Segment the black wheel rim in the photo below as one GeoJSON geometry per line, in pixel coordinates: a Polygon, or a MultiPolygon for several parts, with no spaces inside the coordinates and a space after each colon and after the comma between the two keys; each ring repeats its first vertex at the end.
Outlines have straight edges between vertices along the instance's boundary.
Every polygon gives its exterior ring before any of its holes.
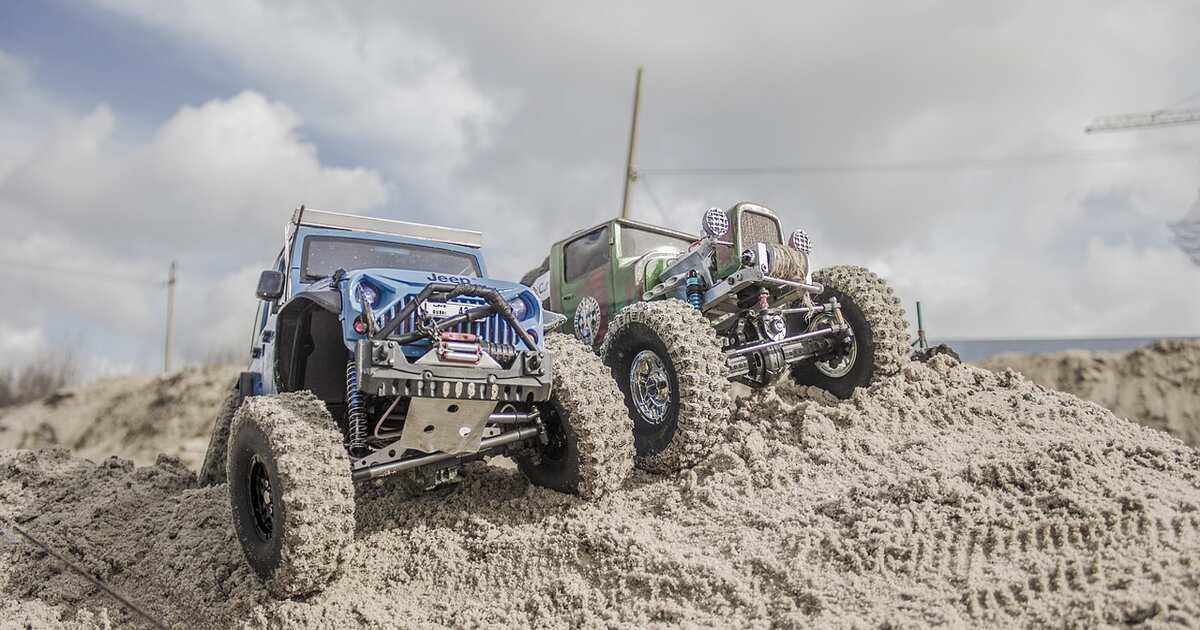
{"type": "Polygon", "coordinates": [[[568,448],[567,436],[561,413],[556,404],[544,404],[542,408],[542,416],[548,442],[543,447],[541,453],[543,458],[553,461],[561,461],[566,455],[568,448]]]}
{"type": "Polygon", "coordinates": [[[274,510],[271,482],[268,467],[258,454],[252,457],[247,481],[252,513],[256,532],[263,541],[270,541],[273,532],[274,510]]]}

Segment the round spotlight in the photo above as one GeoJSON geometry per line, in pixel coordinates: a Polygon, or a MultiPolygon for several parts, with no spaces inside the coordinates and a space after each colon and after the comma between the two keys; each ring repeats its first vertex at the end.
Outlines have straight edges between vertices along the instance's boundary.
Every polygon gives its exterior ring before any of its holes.
{"type": "Polygon", "coordinates": [[[714,207],[706,211],[703,216],[702,223],[702,228],[705,234],[713,238],[719,238],[725,235],[730,230],[730,223],[727,214],[719,208],[714,207]]]}
{"type": "Polygon", "coordinates": [[[797,229],[790,235],[788,243],[791,247],[807,255],[811,253],[811,242],[806,232],[801,229],[797,229]]]}
{"type": "Polygon", "coordinates": [[[378,306],[380,297],[377,289],[366,282],[360,282],[354,289],[354,295],[356,300],[360,306],[364,304],[368,305],[374,308],[378,306]]]}
{"type": "Polygon", "coordinates": [[[508,302],[514,316],[518,321],[523,320],[529,315],[529,306],[525,299],[520,296],[512,299],[508,302]]]}

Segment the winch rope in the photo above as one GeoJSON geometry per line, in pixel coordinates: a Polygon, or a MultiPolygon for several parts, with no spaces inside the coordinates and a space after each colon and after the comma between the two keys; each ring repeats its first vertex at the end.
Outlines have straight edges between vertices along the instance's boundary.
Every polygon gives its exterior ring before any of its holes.
{"type": "Polygon", "coordinates": [[[126,597],[116,591],[108,585],[51,548],[45,543],[35,537],[8,518],[0,517],[0,523],[14,531],[32,544],[58,560],[64,565],[76,573],[84,577],[125,607],[161,630],[170,630],[166,624],[143,610],[126,597]]]}

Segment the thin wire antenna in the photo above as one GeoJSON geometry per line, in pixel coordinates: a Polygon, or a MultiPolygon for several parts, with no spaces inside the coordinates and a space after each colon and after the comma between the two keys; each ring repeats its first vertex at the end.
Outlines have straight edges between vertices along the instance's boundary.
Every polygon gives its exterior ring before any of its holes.
{"type": "Polygon", "coordinates": [[[651,168],[639,168],[638,172],[644,178],[645,174],[668,175],[743,175],[766,174],[879,172],[896,172],[934,170],[990,170],[1006,168],[1021,168],[1041,164],[1067,164],[1081,162],[1116,162],[1138,159],[1173,157],[1177,154],[1193,155],[1199,147],[1195,145],[1165,145],[1156,147],[1118,151],[1088,150],[993,157],[971,157],[937,160],[896,162],[762,166],[651,168]]]}
{"type": "Polygon", "coordinates": [[[163,622],[147,613],[127,598],[120,594],[103,582],[52,549],[46,544],[36,538],[8,518],[2,518],[3,522],[8,524],[8,526],[31,543],[58,560],[71,570],[87,579],[100,589],[134,613],[143,618],[161,630],[169,630],[168,626],[163,622]]]}

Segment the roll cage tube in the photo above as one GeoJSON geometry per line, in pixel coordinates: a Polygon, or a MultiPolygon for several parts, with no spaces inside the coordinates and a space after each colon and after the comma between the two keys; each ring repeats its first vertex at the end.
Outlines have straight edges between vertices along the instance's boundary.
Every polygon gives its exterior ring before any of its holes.
{"type": "MultiPolygon", "coordinates": [[[[526,346],[532,351],[537,351],[536,343],[515,317],[508,304],[496,289],[472,284],[456,284],[435,282],[426,285],[414,299],[403,306],[397,314],[381,329],[372,336],[375,340],[387,339],[421,304],[432,297],[437,297],[439,301],[447,301],[459,296],[477,297],[484,299],[488,302],[487,306],[472,309],[442,321],[443,324],[452,325],[481,318],[489,311],[497,313],[511,325],[526,346]]],[[[421,337],[422,333],[409,333],[399,341],[406,343],[421,337]]]]}

